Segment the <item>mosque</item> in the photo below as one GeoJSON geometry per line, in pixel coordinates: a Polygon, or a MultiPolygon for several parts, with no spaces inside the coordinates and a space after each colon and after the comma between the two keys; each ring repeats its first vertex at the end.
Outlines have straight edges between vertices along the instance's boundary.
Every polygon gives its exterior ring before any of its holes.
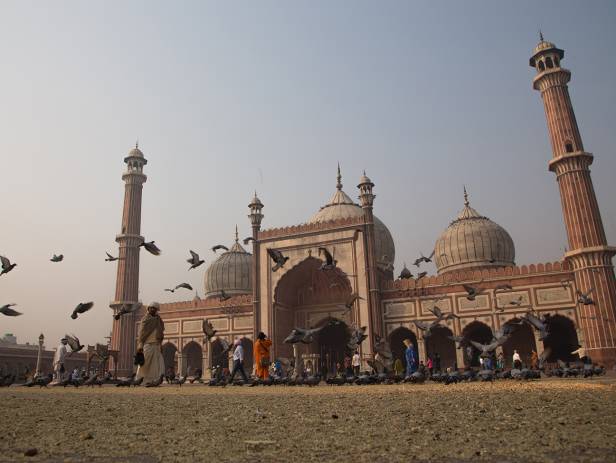
{"type": "MultiPolygon", "coordinates": [[[[549,347],[548,361],[575,359],[571,353],[581,345],[593,360],[612,368],[616,363],[616,284],[612,261],[616,248],[608,246],[589,170],[593,157],[583,146],[568,91],[571,72],[560,65],[565,52],[541,37],[529,61],[536,72],[532,87],[541,92],[552,149],[549,170],[555,173],[561,196],[569,249],[560,261],[519,266],[515,264],[515,245],[507,230],[473,208],[465,190],[461,211],[435,241],[434,258],[438,275],[414,277],[406,266],[398,278],[394,277],[395,243],[386,225],[374,215],[375,183],[364,173],[357,182],[359,204],[344,191],[339,168],[333,196],[305,223],[281,228],[262,229],[264,203],[255,195],[248,206],[253,238],[250,250],[241,245],[236,232],[234,243],[205,270],[203,297],[160,305],[166,329],[163,350],[166,365],[181,374],[227,363],[219,338],[205,343],[201,323],[206,317],[218,332],[217,336],[231,341],[239,337],[246,348],[248,365],[252,365],[252,342],[261,330],[273,340],[272,357],[292,358],[292,347],[282,341],[294,327],[317,327],[326,325],[312,344],[299,346],[302,361],[330,369],[343,358],[351,326],[365,326],[368,337],[359,350],[364,362],[373,356],[374,343],[378,337],[388,340],[395,357],[402,357],[404,339],[410,338],[417,347],[421,361],[438,352],[442,367],[476,365],[479,352],[458,349],[450,336],[458,336],[488,344],[494,331],[531,310],[548,317],[549,336],[543,342],[529,325],[523,324],[501,348],[507,360],[516,348],[527,361],[532,349],[540,354],[549,347]],[[457,316],[443,323],[426,339],[413,322],[419,320],[432,321],[435,317],[427,310],[437,304],[443,312],[451,312],[457,316]],[[283,268],[273,272],[267,249],[279,250],[288,259],[283,268]],[[326,248],[338,263],[333,270],[322,271],[323,258],[318,248],[326,248]],[[481,291],[471,302],[462,284],[476,285],[481,291]],[[593,304],[581,304],[579,293],[590,295],[593,304]],[[347,302],[352,294],[360,296],[347,308],[347,302]]],[[[143,169],[148,161],[136,146],[126,157],[124,208],[121,233],[115,238],[119,245],[116,293],[110,306],[115,312],[124,304],[138,301],[140,233],[142,187],[146,179],[143,169]]],[[[134,352],[142,311],[113,322],[111,345],[119,375],[132,373],[134,352]]]]}

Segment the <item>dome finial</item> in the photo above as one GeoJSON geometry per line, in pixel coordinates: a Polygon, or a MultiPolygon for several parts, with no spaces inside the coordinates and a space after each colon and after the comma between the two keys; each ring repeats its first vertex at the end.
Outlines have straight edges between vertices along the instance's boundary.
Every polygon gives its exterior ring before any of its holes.
{"type": "Polygon", "coordinates": [[[539,37],[541,42],[545,41],[544,40],[544,39],[541,29],[539,29],[539,37]]]}
{"type": "Polygon", "coordinates": [[[135,148],[138,149],[138,143],[139,143],[137,138],[135,145],[135,148]]]}
{"type": "Polygon", "coordinates": [[[464,204],[467,208],[470,204],[468,198],[468,194],[465,185],[464,186],[464,204]]]}
{"type": "Polygon", "coordinates": [[[340,165],[338,161],[337,174],[337,181],[336,188],[341,191],[343,186],[341,182],[342,177],[341,176],[340,165]]]}
{"type": "Polygon", "coordinates": [[[239,242],[238,231],[238,227],[236,223],[235,230],[235,243],[238,243],[239,242]]]}

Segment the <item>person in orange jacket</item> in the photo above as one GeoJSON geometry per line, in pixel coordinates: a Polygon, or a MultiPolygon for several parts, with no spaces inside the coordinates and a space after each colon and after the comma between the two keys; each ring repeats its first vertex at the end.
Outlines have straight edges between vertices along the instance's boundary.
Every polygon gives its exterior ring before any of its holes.
{"type": "Polygon", "coordinates": [[[256,366],[256,376],[262,379],[266,379],[269,375],[270,357],[270,348],[273,342],[262,332],[260,332],[254,345],[254,355],[256,366]]]}

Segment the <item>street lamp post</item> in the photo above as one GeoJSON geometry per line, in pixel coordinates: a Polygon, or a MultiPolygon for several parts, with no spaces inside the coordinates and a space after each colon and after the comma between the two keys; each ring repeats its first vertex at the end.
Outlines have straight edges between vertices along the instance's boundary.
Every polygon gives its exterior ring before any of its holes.
{"type": "Polygon", "coordinates": [[[44,335],[41,333],[38,339],[39,343],[38,352],[37,356],[36,371],[35,375],[38,376],[40,375],[41,360],[42,356],[42,351],[44,340],[44,335]]]}

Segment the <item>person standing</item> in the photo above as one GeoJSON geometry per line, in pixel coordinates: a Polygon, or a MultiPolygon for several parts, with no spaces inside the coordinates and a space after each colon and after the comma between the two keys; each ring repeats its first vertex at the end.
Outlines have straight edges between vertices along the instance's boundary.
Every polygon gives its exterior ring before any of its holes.
{"type": "Polygon", "coordinates": [[[521,369],[522,367],[521,359],[520,355],[517,350],[514,350],[513,357],[512,356],[513,363],[513,367],[516,369],[521,369]]]}
{"type": "Polygon", "coordinates": [[[65,372],[65,367],[64,365],[67,352],[67,348],[68,340],[66,337],[63,337],[60,342],[61,342],[56,351],[54,355],[53,365],[54,369],[55,379],[56,382],[60,382],[63,380],[63,376],[65,372]]]}
{"type": "Polygon", "coordinates": [[[229,380],[230,384],[234,379],[235,375],[238,371],[242,376],[244,381],[248,383],[248,379],[244,369],[244,351],[240,339],[236,339],[234,342],[235,348],[233,354],[233,369],[230,376],[229,380]]]}
{"type": "Polygon", "coordinates": [[[152,302],[147,308],[147,312],[142,320],[137,345],[137,352],[143,354],[144,358],[144,364],[138,366],[135,379],[138,380],[142,378],[146,385],[155,385],[165,373],[164,360],[162,353],[162,341],[164,337],[164,324],[158,313],[160,306],[158,302],[152,302]]]}
{"type": "Polygon", "coordinates": [[[361,359],[359,354],[358,351],[355,351],[352,357],[352,363],[353,373],[355,376],[359,376],[361,364],[361,359]]]}
{"type": "Polygon", "coordinates": [[[406,339],[403,341],[406,347],[405,353],[406,367],[406,376],[409,376],[417,370],[418,366],[418,358],[412,342],[410,339],[406,339]]]}
{"type": "Polygon", "coordinates": [[[345,354],[343,362],[344,362],[344,375],[347,377],[351,377],[354,375],[352,365],[352,358],[345,354]]]}
{"type": "Polygon", "coordinates": [[[504,368],[504,354],[501,352],[499,352],[497,357],[496,364],[496,368],[498,371],[502,371],[504,368]]]}
{"type": "Polygon", "coordinates": [[[431,377],[433,373],[433,362],[432,357],[433,356],[429,355],[426,364],[426,366],[430,375],[431,377]]]}
{"type": "Polygon", "coordinates": [[[530,361],[531,369],[534,370],[538,369],[538,355],[536,351],[534,350],[531,351],[530,361]]]}
{"type": "Polygon", "coordinates": [[[268,375],[268,371],[270,364],[270,349],[272,342],[263,332],[259,332],[256,342],[254,344],[254,356],[256,364],[256,376],[262,379],[267,379],[268,375]]]}

